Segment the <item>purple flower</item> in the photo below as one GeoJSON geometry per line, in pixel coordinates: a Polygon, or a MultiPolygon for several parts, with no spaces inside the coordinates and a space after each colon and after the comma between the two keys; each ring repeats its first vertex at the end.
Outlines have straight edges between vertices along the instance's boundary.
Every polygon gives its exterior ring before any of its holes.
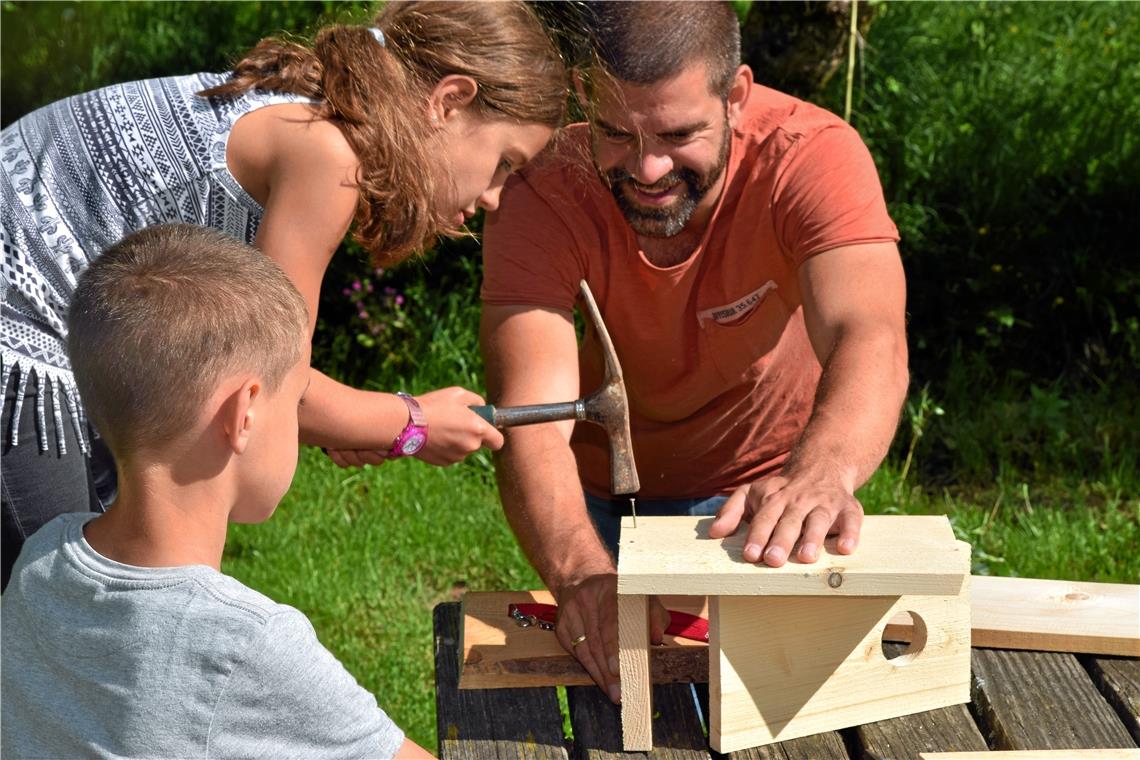
{"type": "Polygon", "coordinates": [[[368,320],[370,315],[365,309],[361,309],[358,314],[358,315],[361,320],[368,320]]]}
{"type": "Polygon", "coordinates": [[[397,306],[401,306],[404,304],[405,300],[403,295],[397,295],[395,298],[395,303],[397,306]]]}
{"type": "Polygon", "coordinates": [[[355,291],[360,291],[362,287],[362,283],[358,280],[354,280],[352,284],[352,289],[355,291]]]}

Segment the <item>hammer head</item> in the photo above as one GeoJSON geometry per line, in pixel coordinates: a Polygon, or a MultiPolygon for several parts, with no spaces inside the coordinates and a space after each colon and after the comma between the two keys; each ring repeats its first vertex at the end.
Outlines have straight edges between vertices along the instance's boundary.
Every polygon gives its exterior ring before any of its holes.
{"type": "Polygon", "coordinates": [[[596,330],[603,352],[605,368],[605,374],[601,387],[581,401],[585,408],[585,419],[601,426],[606,430],[610,447],[611,491],[613,495],[635,494],[640,488],[634,459],[630,429],[628,400],[620,366],[613,344],[607,331],[595,300],[585,280],[581,280],[580,288],[587,311],[596,330]]]}

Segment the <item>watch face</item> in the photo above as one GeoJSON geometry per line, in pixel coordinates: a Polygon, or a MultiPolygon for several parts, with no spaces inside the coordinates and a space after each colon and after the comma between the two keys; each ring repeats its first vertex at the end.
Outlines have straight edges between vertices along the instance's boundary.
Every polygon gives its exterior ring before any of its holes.
{"type": "Polygon", "coordinates": [[[405,456],[410,456],[420,452],[426,441],[426,437],[422,432],[416,431],[410,433],[400,446],[401,453],[405,456]]]}

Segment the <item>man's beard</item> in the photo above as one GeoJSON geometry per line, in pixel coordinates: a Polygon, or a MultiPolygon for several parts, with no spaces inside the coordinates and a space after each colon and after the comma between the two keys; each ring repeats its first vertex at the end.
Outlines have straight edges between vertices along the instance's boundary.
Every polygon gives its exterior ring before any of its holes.
{"type": "Polygon", "coordinates": [[[722,143],[716,164],[708,171],[702,174],[688,167],[677,168],[665,175],[651,186],[645,186],[638,184],[626,170],[617,167],[606,172],[602,175],[625,218],[636,233],[647,237],[664,238],[671,237],[681,232],[687,224],[697,207],[712,187],[723,175],[727,162],[730,131],[726,122],[722,137],[722,143]],[[668,206],[644,206],[634,201],[635,188],[651,193],[670,188],[680,182],[682,186],[682,193],[668,206]]]}

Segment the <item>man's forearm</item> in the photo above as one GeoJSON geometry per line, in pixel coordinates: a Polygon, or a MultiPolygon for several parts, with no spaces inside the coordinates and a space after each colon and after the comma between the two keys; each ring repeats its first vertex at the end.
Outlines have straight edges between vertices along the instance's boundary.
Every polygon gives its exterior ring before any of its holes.
{"type": "Polygon", "coordinates": [[[564,436],[554,425],[547,424],[509,430],[504,448],[496,454],[496,473],[506,516],[526,555],[549,588],[553,591],[593,575],[615,572],[613,561],[600,540],[586,511],[574,456],[564,436]]]}
{"type": "Polygon", "coordinates": [[[869,479],[885,456],[896,431],[900,412],[909,382],[905,336],[886,326],[871,326],[838,336],[834,347],[826,358],[811,418],[785,465],[784,474],[792,478],[800,473],[830,470],[837,473],[852,493],[869,479]]]}

